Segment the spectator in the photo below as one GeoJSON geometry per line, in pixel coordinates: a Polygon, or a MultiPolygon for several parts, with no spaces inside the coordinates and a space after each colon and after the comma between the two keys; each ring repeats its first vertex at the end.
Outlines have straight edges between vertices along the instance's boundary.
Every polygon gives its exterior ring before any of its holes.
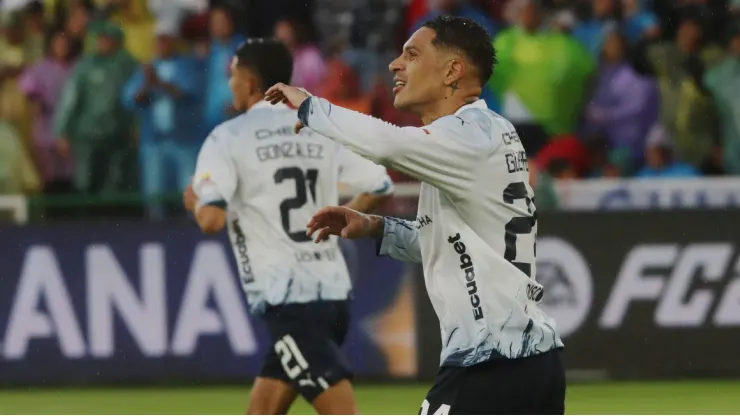
{"type": "Polygon", "coordinates": [[[18,13],[1,15],[2,35],[0,39],[0,111],[3,115],[5,121],[9,122],[22,138],[28,137],[29,125],[27,102],[23,94],[18,87],[18,80],[25,67],[31,62],[24,46],[24,38],[23,23],[18,13]]]}
{"type": "Polygon", "coordinates": [[[90,1],[82,1],[78,2],[71,2],[68,6],[66,15],[63,22],[66,34],[70,40],[71,58],[76,59],[86,51],[92,50],[86,45],[96,43],[92,41],[88,41],[88,25],[90,21],[91,15],[94,7],[90,1]]]}
{"type": "Polygon", "coordinates": [[[637,173],[636,177],[641,178],[687,178],[700,176],[698,171],[694,166],[676,160],[674,150],[673,143],[667,131],[661,125],[655,125],[650,132],[646,144],[646,165],[637,173]]]}
{"type": "Polygon", "coordinates": [[[715,67],[706,73],[704,83],[711,93],[720,116],[721,128],[721,140],[724,157],[724,169],[726,173],[736,175],[740,174],[740,24],[736,23],[730,30],[729,43],[729,49],[730,55],[715,67]]]}
{"type": "Polygon", "coordinates": [[[429,10],[427,14],[418,19],[411,27],[408,34],[409,37],[426,22],[432,20],[441,15],[450,15],[468,18],[478,23],[485,28],[492,37],[496,35],[497,31],[496,25],[491,18],[478,8],[469,4],[466,0],[428,0],[429,10]]]}
{"type": "Polygon", "coordinates": [[[34,0],[27,5],[24,10],[25,30],[25,42],[26,56],[29,63],[33,63],[40,59],[44,56],[45,35],[44,6],[39,0],[34,0]]]}
{"type": "Polygon", "coordinates": [[[574,180],[578,178],[578,173],[574,166],[571,165],[567,159],[563,158],[554,158],[548,162],[547,167],[547,174],[551,177],[555,179],[562,180],[574,180]]]}
{"type": "Polygon", "coordinates": [[[648,42],[657,39],[660,34],[660,29],[659,22],[656,16],[650,11],[642,8],[640,0],[622,0],[623,10],[624,14],[623,19],[623,30],[630,44],[636,44],[640,42],[648,42]]]}
{"type": "Polygon", "coordinates": [[[531,155],[535,155],[551,136],[573,132],[583,103],[585,84],[593,69],[593,61],[585,49],[569,35],[541,29],[541,9],[534,0],[524,0],[526,4],[521,11],[517,26],[502,31],[494,41],[499,62],[489,84],[502,103],[503,113],[517,128],[526,150],[531,155]]]}
{"type": "Polygon", "coordinates": [[[564,135],[555,138],[542,147],[535,160],[539,166],[548,166],[552,160],[563,160],[567,162],[570,167],[572,167],[577,177],[582,177],[587,174],[591,164],[590,156],[587,148],[579,138],[573,135],[564,135]]]}
{"type": "Polygon", "coordinates": [[[674,140],[677,154],[682,160],[697,167],[707,162],[716,146],[718,135],[718,121],[710,98],[702,83],[704,69],[713,65],[724,52],[716,48],[704,46],[701,22],[693,18],[687,18],[680,24],[675,41],[652,45],[648,50],[648,58],[658,79],[661,101],[660,123],[667,131],[669,136],[674,140]]]}
{"type": "Polygon", "coordinates": [[[644,140],[651,127],[657,122],[660,106],[658,89],[655,81],[637,73],[626,61],[627,47],[626,40],[620,33],[612,32],[606,39],[598,72],[596,78],[596,84],[585,112],[585,132],[590,134],[597,133],[605,134],[612,148],[623,147],[628,149],[635,163],[640,164],[644,157],[644,140]]]}
{"type": "Polygon", "coordinates": [[[326,75],[326,66],[320,50],[315,44],[315,40],[311,34],[310,27],[308,23],[296,18],[281,19],[276,23],[275,30],[275,37],[285,44],[288,50],[292,51],[293,57],[293,72],[291,85],[302,87],[311,92],[315,92],[326,75]]]}
{"type": "Polygon", "coordinates": [[[651,0],[651,9],[659,15],[662,21],[661,28],[661,33],[672,38],[675,37],[678,27],[683,19],[690,16],[706,20],[708,24],[705,28],[705,34],[707,39],[716,40],[718,36],[724,35],[722,30],[732,18],[730,10],[732,0],[651,0]]]}
{"type": "Polygon", "coordinates": [[[349,27],[347,39],[338,39],[328,48],[330,56],[336,54],[360,76],[361,89],[365,92],[370,91],[379,79],[379,74],[386,72],[385,63],[377,52],[377,44],[371,44],[370,41],[379,42],[378,38],[373,36],[373,30],[378,30],[377,21],[372,21],[373,15],[362,9],[352,11],[352,23],[349,27]]]}
{"type": "Polygon", "coordinates": [[[585,141],[587,146],[591,161],[591,167],[587,178],[617,178],[629,176],[633,173],[633,167],[631,150],[622,148],[612,148],[609,144],[608,140],[604,135],[596,134],[598,135],[588,136],[585,141]]]}
{"type": "Polygon", "coordinates": [[[228,84],[231,59],[238,46],[245,40],[242,36],[235,34],[233,22],[227,9],[218,7],[212,9],[210,13],[209,28],[211,39],[206,66],[205,107],[205,131],[209,132],[219,124],[227,120],[237,114],[232,106],[232,94],[229,88],[228,84]]]}
{"type": "Polygon", "coordinates": [[[37,191],[41,188],[41,183],[32,161],[28,154],[21,138],[13,126],[9,123],[3,120],[2,114],[0,114],[0,195],[7,194],[22,194],[33,193],[37,191]]]}
{"type": "Polygon", "coordinates": [[[136,67],[136,61],[122,48],[123,36],[122,30],[117,26],[107,23],[96,28],[97,46],[95,53],[86,55],[75,68],[65,84],[58,110],[55,116],[54,129],[60,151],[63,157],[74,156],[76,169],[74,181],[77,190],[88,193],[98,193],[116,179],[120,180],[125,173],[124,161],[132,139],[132,118],[122,105],[120,100],[125,82],[130,78],[136,67]]]}
{"type": "Polygon", "coordinates": [[[194,74],[193,61],[178,54],[176,48],[178,37],[172,28],[162,27],[161,23],[157,31],[156,46],[156,57],[152,63],[145,65],[130,79],[125,88],[124,97],[125,106],[133,110],[137,110],[140,116],[140,135],[139,148],[141,188],[148,205],[149,215],[153,218],[161,219],[163,212],[162,204],[155,198],[162,193],[184,190],[190,182],[190,177],[194,171],[199,145],[194,122],[196,111],[196,84],[194,74]],[[167,172],[173,172],[173,177],[169,179],[167,172]]]}
{"type": "MultiPolygon", "coordinates": [[[[281,2],[281,0],[262,1],[228,0],[210,0],[210,7],[222,7],[229,10],[235,33],[249,37],[266,37],[270,35],[277,17],[272,16],[268,13],[262,13],[258,12],[259,6],[253,10],[257,3],[267,4],[267,8],[274,7],[285,10],[288,9],[295,12],[290,6],[302,6],[307,7],[308,0],[291,0],[295,3],[286,8],[284,4],[275,4],[281,2]],[[259,35],[252,31],[258,26],[263,27],[266,31],[259,35]],[[257,14],[252,17],[249,12],[257,14]]],[[[197,0],[186,0],[192,2],[197,0]]],[[[169,0],[159,0],[162,1],[171,1],[169,0]]]]}
{"type": "Polygon", "coordinates": [[[44,189],[46,193],[69,192],[72,186],[71,182],[73,169],[70,158],[62,158],[58,153],[52,127],[54,114],[57,108],[63,86],[71,70],[70,44],[69,39],[62,31],[54,31],[47,41],[46,57],[36,64],[25,71],[20,80],[20,88],[32,105],[33,118],[32,149],[45,185],[44,189]]]}
{"type": "MultiPolygon", "coordinates": [[[[274,35],[275,24],[280,20],[289,17],[293,17],[307,19],[317,15],[318,11],[314,0],[280,0],[258,1],[253,0],[249,1],[241,0],[212,0],[213,4],[217,2],[232,5],[232,6],[240,5],[241,13],[245,17],[242,22],[247,30],[245,33],[250,37],[269,37],[274,35]]],[[[337,1],[339,2],[327,2],[323,1],[321,10],[330,12],[333,7],[340,8],[354,2],[337,1]]],[[[341,18],[340,16],[333,17],[332,20],[341,18]]]]}
{"type": "Polygon", "coordinates": [[[634,164],[633,164],[630,152],[628,149],[618,148],[608,152],[606,162],[600,171],[599,176],[606,178],[616,178],[632,176],[634,164]]]}
{"type": "Polygon", "coordinates": [[[591,19],[577,25],[573,33],[574,37],[585,46],[594,58],[598,58],[601,55],[604,41],[607,35],[617,29],[617,13],[616,0],[594,0],[592,3],[592,14],[591,19]]]}
{"type": "MultiPolygon", "coordinates": [[[[151,41],[154,36],[154,21],[147,8],[147,4],[145,0],[117,0],[110,19],[120,25],[124,33],[125,45],[125,49],[138,61],[142,63],[147,63],[152,60],[154,52],[153,42],[151,41]]],[[[168,22],[174,27],[179,28],[179,21],[168,22]]]]}

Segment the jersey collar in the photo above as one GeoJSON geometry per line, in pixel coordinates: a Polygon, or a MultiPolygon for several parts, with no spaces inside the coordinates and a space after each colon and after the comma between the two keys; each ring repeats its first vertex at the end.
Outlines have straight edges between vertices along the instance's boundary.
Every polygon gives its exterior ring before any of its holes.
{"type": "Polygon", "coordinates": [[[474,102],[469,104],[467,104],[459,108],[455,113],[455,115],[459,115],[459,114],[467,109],[471,108],[486,109],[488,108],[486,103],[483,99],[479,99],[474,102]]]}
{"type": "Polygon", "coordinates": [[[273,105],[268,102],[264,100],[261,100],[253,105],[250,109],[249,111],[256,110],[254,109],[266,108],[281,109],[288,108],[288,107],[285,103],[280,103],[273,105]]]}

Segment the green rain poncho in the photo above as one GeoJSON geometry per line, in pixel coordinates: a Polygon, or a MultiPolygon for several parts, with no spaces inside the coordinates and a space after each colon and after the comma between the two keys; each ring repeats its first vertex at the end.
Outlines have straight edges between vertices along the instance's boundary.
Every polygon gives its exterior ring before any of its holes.
{"type": "Polygon", "coordinates": [[[491,88],[503,102],[507,94],[514,94],[532,116],[551,136],[572,132],[575,128],[589,77],[594,69],[594,63],[587,51],[574,39],[564,34],[548,31],[529,33],[519,28],[512,28],[502,32],[494,41],[499,62],[489,84],[491,88]]]}

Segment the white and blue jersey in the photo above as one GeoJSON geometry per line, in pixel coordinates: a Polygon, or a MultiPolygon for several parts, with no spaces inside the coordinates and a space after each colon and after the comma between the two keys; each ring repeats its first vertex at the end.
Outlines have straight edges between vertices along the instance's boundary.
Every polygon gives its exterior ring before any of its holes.
{"type": "Polygon", "coordinates": [[[321,208],[339,203],[338,184],[345,184],[356,193],[389,194],[392,190],[392,183],[384,168],[345,149],[340,145],[306,128],[296,135],[293,130],[297,112],[282,104],[275,106],[261,101],[245,113],[220,125],[208,136],[199,154],[192,185],[201,205],[216,205],[226,208],[228,230],[243,288],[253,313],[261,314],[267,306],[327,300],[346,300],[351,292],[350,277],[336,237],[316,245],[306,234],[306,225],[314,213],[321,208]]]}
{"type": "Polygon", "coordinates": [[[442,344],[441,365],[464,367],[497,358],[513,359],[531,356],[564,346],[551,319],[538,307],[543,295],[543,288],[536,280],[536,250],[537,218],[534,193],[530,185],[526,154],[514,128],[509,121],[488,109],[482,100],[462,107],[453,115],[443,117],[422,128],[396,126],[334,105],[317,97],[311,97],[300,106],[299,117],[304,124],[368,159],[405,173],[422,181],[416,222],[386,218],[384,235],[380,243],[379,254],[422,264],[428,293],[440,321],[442,344]]]}

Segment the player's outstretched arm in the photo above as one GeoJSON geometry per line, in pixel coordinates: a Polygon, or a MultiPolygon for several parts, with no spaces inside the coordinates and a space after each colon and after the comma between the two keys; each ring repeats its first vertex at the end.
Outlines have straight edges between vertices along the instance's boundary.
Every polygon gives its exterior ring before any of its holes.
{"type": "Polygon", "coordinates": [[[493,150],[494,144],[488,135],[479,128],[461,118],[452,116],[445,117],[424,128],[396,126],[379,119],[335,105],[324,99],[309,95],[297,88],[281,84],[277,84],[268,90],[266,97],[269,102],[288,102],[298,107],[299,127],[305,126],[345,146],[352,151],[379,164],[395,169],[434,186],[452,195],[464,196],[473,188],[477,162],[486,159],[493,150]]]}
{"type": "Polygon", "coordinates": [[[325,207],[316,213],[307,225],[307,235],[314,236],[316,243],[325,240],[331,235],[336,235],[348,239],[357,239],[365,237],[375,238],[378,242],[378,255],[387,256],[404,261],[421,262],[421,251],[419,243],[419,235],[415,223],[395,218],[364,214],[342,206],[340,207],[325,207]]]}

